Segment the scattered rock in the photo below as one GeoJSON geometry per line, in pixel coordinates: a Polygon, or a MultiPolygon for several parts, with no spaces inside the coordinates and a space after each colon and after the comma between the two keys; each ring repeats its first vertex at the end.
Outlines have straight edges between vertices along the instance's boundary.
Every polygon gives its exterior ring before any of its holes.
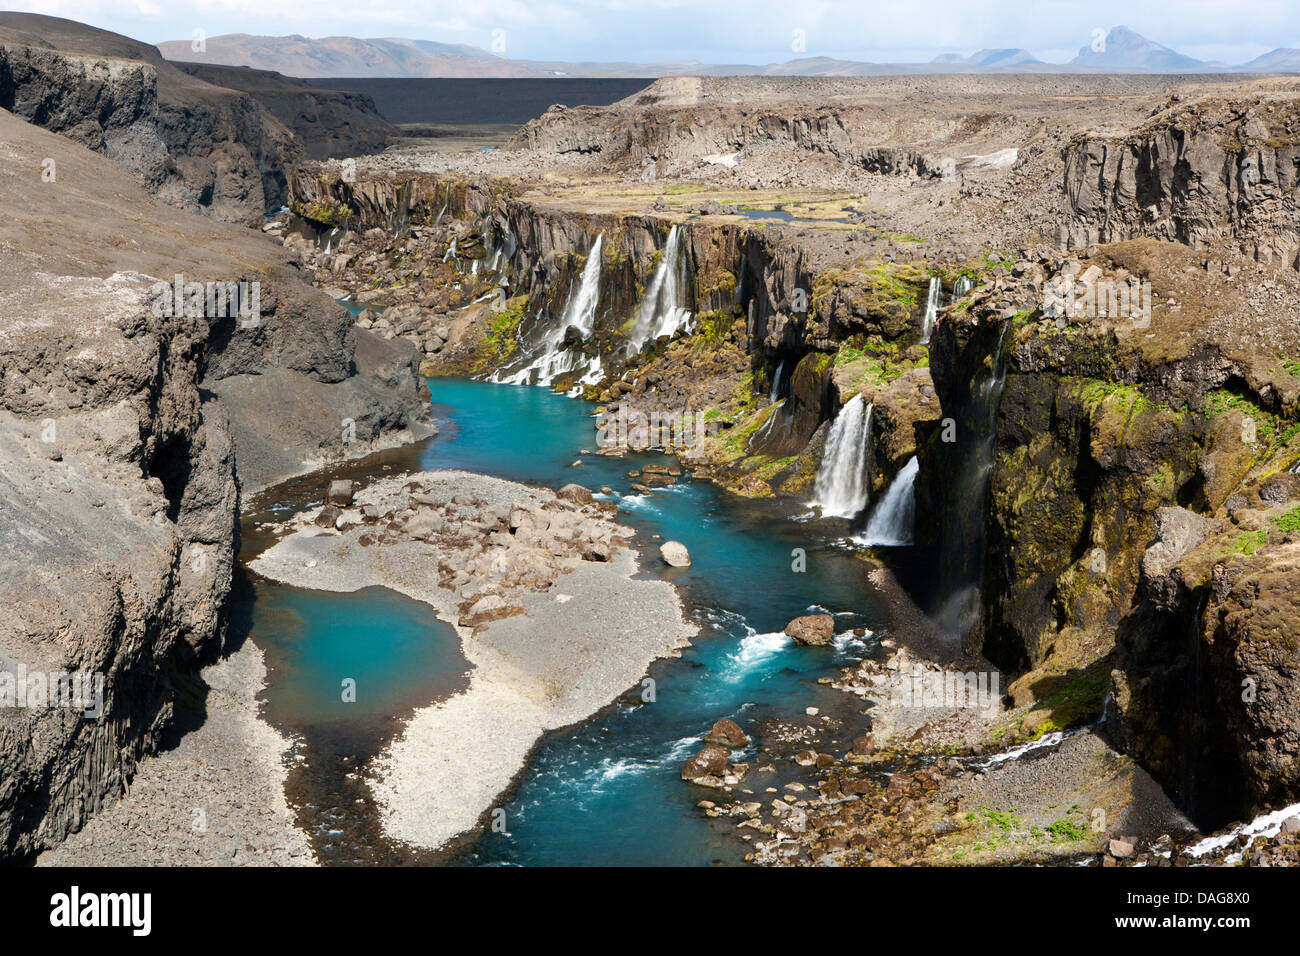
{"type": "Polygon", "coordinates": [[[354,482],[344,479],[338,479],[330,482],[326,496],[326,502],[345,507],[352,503],[354,492],[354,482]]]}
{"type": "Polygon", "coordinates": [[[834,634],[834,620],[832,616],[827,614],[816,614],[798,617],[786,625],[784,633],[794,639],[799,645],[823,646],[830,643],[834,634]]]}
{"type": "Polygon", "coordinates": [[[737,749],[747,746],[750,739],[734,721],[725,718],[716,721],[705,738],[706,742],[733,749],[737,749]]]}
{"type": "Polygon", "coordinates": [[[660,554],[665,563],[674,567],[688,567],[691,563],[689,552],[684,545],[676,541],[668,541],[660,546],[660,554]]]}

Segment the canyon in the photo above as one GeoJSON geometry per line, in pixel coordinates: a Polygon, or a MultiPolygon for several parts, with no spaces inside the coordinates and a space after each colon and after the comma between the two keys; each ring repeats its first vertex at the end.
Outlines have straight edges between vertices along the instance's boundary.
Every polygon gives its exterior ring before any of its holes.
{"type": "MultiPolygon", "coordinates": [[[[546,496],[548,528],[574,518],[572,547],[529,537],[535,515],[465,512],[383,477],[357,500],[378,510],[353,524],[327,506],[257,532],[286,535],[251,564],[295,585],[330,590],[334,549],[349,549],[368,582],[396,587],[378,551],[439,565],[467,656],[529,652],[511,587],[558,588],[557,559],[591,576],[622,547],[609,501],[655,502],[677,484],[712,483],[737,500],[758,500],[856,569],[855,588],[886,604],[888,639],[819,681],[844,698],[843,712],[768,736],[743,764],[702,750],[718,786],[699,806],[708,820],[740,819],[756,863],[1104,862],[1192,851],[1194,838],[1300,801],[1300,314],[1300,87],[1294,79],[1148,76],[667,77],[609,107],[554,107],[493,151],[384,147],[393,132],[363,97],[327,96],[316,120],[295,125],[306,91],[285,78],[210,66],[181,68],[126,38],[0,14],[0,194],[4,195],[0,409],[5,620],[0,655],[33,670],[106,672],[105,718],[92,722],[55,709],[1,714],[0,854],[28,859],[108,814],[228,636],[244,499],[300,476],[436,435],[425,377],[542,387],[591,404],[594,428],[582,457],[615,464],[647,450],[676,457],[671,467],[629,458],[628,492],[577,488],[573,508],[546,496]],[[1034,796],[1032,841],[1010,849],[975,810],[1004,773],[1037,793],[1033,759],[1060,768],[1064,792],[1086,792],[1087,767],[1105,766],[1107,827],[1090,835],[1034,796]],[[887,701],[889,682],[910,667],[1000,676],[1000,699],[976,713],[959,706],[918,713],[887,701]],[[261,320],[157,314],[153,288],[180,273],[188,280],[259,282],[261,320]],[[451,547],[439,530],[448,515],[535,562],[537,577],[466,592],[499,570],[424,549],[451,547]],[[804,774],[766,809],[744,787],[781,765],[804,774]],[[671,424],[644,437],[606,442],[597,427],[649,417],[671,424]]],[[[427,776],[396,765],[380,783],[392,840],[432,850],[470,829],[516,771],[497,768],[470,811],[409,797],[427,776]]],[[[613,676],[576,704],[558,690],[509,750],[521,765],[540,733],[587,719],[692,630],[674,618],[661,633],[636,626],[642,660],[605,662],[613,676]]],[[[420,730],[453,718],[422,710],[387,754],[421,752],[420,730]]],[[[872,640],[830,616],[823,643],[872,640]]],[[[795,583],[816,618],[822,585],[811,574],[795,583]]]]}

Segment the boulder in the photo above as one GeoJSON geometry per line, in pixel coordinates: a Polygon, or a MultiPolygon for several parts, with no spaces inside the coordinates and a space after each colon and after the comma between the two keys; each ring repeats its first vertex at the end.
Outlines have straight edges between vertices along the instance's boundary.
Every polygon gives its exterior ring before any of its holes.
{"type": "Polygon", "coordinates": [[[354,491],[354,483],[350,480],[338,479],[330,482],[326,496],[326,501],[331,504],[346,507],[352,503],[354,491]]]}
{"type": "Polygon", "coordinates": [[[334,527],[341,513],[341,509],[334,505],[327,504],[320,510],[313,522],[322,527],[334,527]]]}
{"type": "Polygon", "coordinates": [[[404,525],[402,530],[408,535],[414,538],[426,539],[430,536],[444,530],[445,524],[445,519],[439,512],[430,508],[420,508],[412,518],[404,525]]]}
{"type": "Polygon", "coordinates": [[[748,737],[734,721],[725,718],[716,721],[705,738],[706,742],[731,749],[737,749],[747,746],[749,742],[748,737]]]}
{"type": "Polygon", "coordinates": [[[726,773],[728,752],[720,747],[710,745],[705,747],[687,761],[684,766],[681,775],[684,780],[695,780],[710,776],[719,777],[726,773]]]}
{"type": "Polygon", "coordinates": [[[801,645],[823,646],[830,643],[834,634],[834,620],[832,616],[827,614],[813,614],[799,617],[788,623],[783,631],[801,645]]]}
{"type": "Polygon", "coordinates": [[[1135,853],[1135,844],[1126,840],[1116,839],[1111,839],[1108,845],[1108,851],[1111,856],[1116,859],[1128,859],[1133,857],[1135,853]]]}
{"type": "Polygon", "coordinates": [[[668,541],[660,546],[661,557],[666,564],[675,567],[688,567],[691,563],[689,552],[684,545],[676,541],[668,541]]]}
{"type": "Polygon", "coordinates": [[[591,492],[584,487],[575,483],[569,483],[560,488],[556,493],[558,498],[578,504],[589,504],[594,500],[591,492]]]}

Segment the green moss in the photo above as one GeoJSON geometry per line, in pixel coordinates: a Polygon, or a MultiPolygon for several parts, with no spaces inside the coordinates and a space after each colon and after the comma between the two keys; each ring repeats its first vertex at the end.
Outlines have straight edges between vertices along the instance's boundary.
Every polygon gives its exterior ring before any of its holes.
{"type": "Polygon", "coordinates": [[[1300,506],[1286,513],[1272,518],[1273,523],[1277,526],[1279,530],[1285,533],[1289,532],[1300,531],[1300,506]]]}
{"type": "Polygon", "coordinates": [[[1155,407],[1140,391],[1133,387],[1120,383],[1093,379],[1086,382],[1083,388],[1083,399],[1089,410],[1094,410],[1103,403],[1115,403],[1125,409],[1135,412],[1150,410],[1155,407]]]}
{"type": "Polygon", "coordinates": [[[512,357],[518,348],[517,330],[525,315],[527,296],[519,296],[507,301],[507,309],[493,314],[481,339],[474,358],[471,362],[471,372],[478,373],[495,368],[512,357]]]}
{"type": "Polygon", "coordinates": [[[1267,543],[1268,533],[1264,531],[1257,531],[1253,532],[1244,532],[1239,535],[1229,553],[1252,556],[1267,543]]]}

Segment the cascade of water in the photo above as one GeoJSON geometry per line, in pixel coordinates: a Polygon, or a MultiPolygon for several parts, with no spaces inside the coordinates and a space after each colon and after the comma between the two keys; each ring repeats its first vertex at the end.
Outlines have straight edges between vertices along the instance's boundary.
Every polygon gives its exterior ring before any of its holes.
{"type": "Polygon", "coordinates": [[[445,252],[442,260],[444,263],[455,258],[458,262],[457,243],[456,238],[453,238],[446,251],[445,252]]]}
{"type": "Polygon", "coordinates": [[[633,348],[639,350],[647,343],[661,336],[671,336],[684,327],[689,330],[694,314],[678,305],[679,264],[681,253],[681,227],[675,224],[671,227],[660,262],[642,300],[630,339],[633,348]]]}
{"type": "Polygon", "coordinates": [[[915,483],[919,468],[918,458],[913,456],[896,477],[870,517],[866,529],[857,540],[867,546],[905,546],[913,544],[915,511],[915,483]]]}
{"type": "Polygon", "coordinates": [[[942,290],[941,282],[939,276],[933,276],[930,280],[925,311],[923,317],[920,344],[924,345],[929,343],[938,312],[942,290]]]}
{"type": "Polygon", "coordinates": [[[564,347],[567,329],[571,326],[577,329],[585,340],[594,329],[600,290],[601,252],[604,237],[600,233],[591,248],[576,288],[572,290],[560,319],[547,330],[531,354],[531,362],[513,371],[500,369],[491,376],[491,380],[505,383],[550,385],[560,376],[577,371],[583,372],[578,381],[583,384],[593,384],[601,378],[602,362],[599,356],[588,358],[575,349],[564,347]]]}
{"type": "Polygon", "coordinates": [[[780,416],[780,411],[786,400],[780,400],[775,403],[764,425],[754,434],[750,437],[746,444],[747,451],[756,445],[760,445],[771,433],[774,425],[780,416]]]}
{"type": "Polygon", "coordinates": [[[866,471],[868,446],[870,440],[872,405],[865,402],[859,393],[842,407],[832,423],[825,450],[814,484],[814,496],[812,504],[819,507],[824,516],[853,517],[867,507],[868,487],[866,471]]]}
{"type": "Polygon", "coordinates": [[[593,245],[583,269],[576,294],[571,294],[560,324],[559,337],[562,342],[565,329],[570,325],[575,326],[585,338],[593,331],[595,318],[599,297],[599,283],[603,234],[599,234],[593,245]]]}
{"type": "Polygon", "coordinates": [[[785,359],[780,359],[774,373],[773,379],[770,391],[770,401],[775,404],[780,396],[781,378],[785,363],[785,359]]]}
{"type": "Polygon", "coordinates": [[[963,275],[958,277],[954,284],[954,286],[951,303],[955,303],[974,287],[974,281],[970,276],[963,275]]]}

